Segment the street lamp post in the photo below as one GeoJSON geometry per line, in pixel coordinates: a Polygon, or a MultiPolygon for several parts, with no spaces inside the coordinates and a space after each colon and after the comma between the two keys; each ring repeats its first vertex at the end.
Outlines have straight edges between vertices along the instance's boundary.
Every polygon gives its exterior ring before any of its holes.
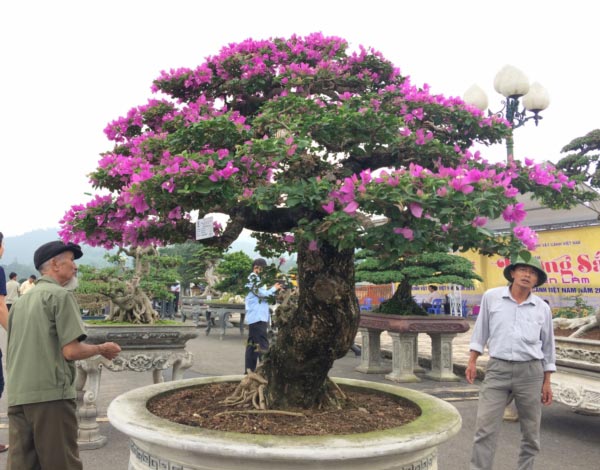
{"type": "MultiPolygon", "coordinates": [[[[533,120],[537,126],[542,117],[540,113],[550,105],[549,93],[538,82],[530,83],[526,75],[518,69],[507,64],[497,74],[494,80],[494,89],[505,97],[505,101],[502,101],[503,106],[501,110],[493,112],[488,109],[488,98],[484,91],[477,85],[472,85],[465,93],[463,97],[465,102],[474,106],[483,111],[487,109],[489,115],[496,115],[505,119],[509,122],[513,130],[523,125],[529,120],[533,120]],[[523,108],[519,109],[522,100],[523,108]]],[[[506,139],[507,160],[513,156],[514,144],[512,132],[506,139]]]]}

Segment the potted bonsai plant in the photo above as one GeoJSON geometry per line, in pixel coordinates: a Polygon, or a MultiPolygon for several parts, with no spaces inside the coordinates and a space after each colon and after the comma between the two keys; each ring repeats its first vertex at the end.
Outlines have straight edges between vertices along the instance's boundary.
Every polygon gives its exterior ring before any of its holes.
{"type": "Polygon", "coordinates": [[[390,62],[373,49],[350,50],[346,40],[316,34],[230,44],[198,66],[165,71],[152,83],[157,96],[110,123],[104,131],[115,146],[102,155],[97,169],[90,176],[95,187],[106,191],[84,204],[71,207],[62,220],[63,239],[103,246],[144,246],[177,243],[196,238],[195,217],[205,228],[212,214],[225,214],[227,221],[213,221],[214,233],[198,242],[226,248],[246,229],[256,232],[259,249],[266,255],[294,250],[298,256],[298,296],[278,310],[279,333],[262,365],[259,382],[264,381],[265,406],[271,409],[308,408],[323,404],[333,391],[327,375],[335,360],[345,355],[354,340],[361,317],[354,291],[354,253],[357,248],[376,247],[390,259],[398,259],[406,253],[466,249],[505,254],[523,244],[533,248],[536,234],[520,224],[524,218],[514,197],[520,192],[534,191],[549,204],[567,204],[575,188],[550,165],[511,160],[506,164],[491,164],[470,150],[474,143],[493,144],[512,134],[507,122],[495,115],[489,116],[457,99],[432,94],[427,86],[417,87],[390,62]],[[497,236],[485,228],[487,220],[502,216],[516,224],[512,233],[497,236]]]}

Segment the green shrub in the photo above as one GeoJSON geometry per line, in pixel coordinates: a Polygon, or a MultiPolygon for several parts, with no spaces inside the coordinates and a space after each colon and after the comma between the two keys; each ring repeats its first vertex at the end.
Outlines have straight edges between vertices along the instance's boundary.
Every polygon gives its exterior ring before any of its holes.
{"type": "Polygon", "coordinates": [[[593,307],[586,303],[581,294],[574,297],[575,302],[573,306],[565,307],[558,309],[554,315],[555,318],[565,318],[569,319],[586,317],[592,315],[594,311],[593,307]]]}

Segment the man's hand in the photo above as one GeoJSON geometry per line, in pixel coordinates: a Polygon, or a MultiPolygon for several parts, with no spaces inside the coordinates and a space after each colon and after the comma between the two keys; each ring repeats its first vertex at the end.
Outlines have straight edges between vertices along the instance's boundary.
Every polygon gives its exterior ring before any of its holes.
{"type": "Polygon", "coordinates": [[[470,360],[465,370],[465,376],[468,383],[473,384],[475,379],[476,379],[477,375],[476,363],[471,361],[470,360]]]}
{"type": "Polygon", "coordinates": [[[542,386],[541,401],[543,405],[548,406],[552,404],[553,397],[550,380],[546,381],[545,379],[542,386]]]}
{"type": "Polygon", "coordinates": [[[476,365],[477,359],[480,355],[479,352],[471,349],[470,351],[468,363],[465,372],[465,376],[468,383],[473,384],[473,383],[477,376],[477,372],[476,365]]]}
{"type": "Polygon", "coordinates": [[[121,350],[120,346],[113,342],[108,342],[98,345],[98,352],[104,357],[110,360],[114,359],[118,354],[121,350]]]}

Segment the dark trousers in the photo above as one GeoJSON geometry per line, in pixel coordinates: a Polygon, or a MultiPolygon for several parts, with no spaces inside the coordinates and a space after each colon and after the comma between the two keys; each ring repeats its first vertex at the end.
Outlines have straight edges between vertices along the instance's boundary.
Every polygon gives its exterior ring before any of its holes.
{"type": "Polygon", "coordinates": [[[10,445],[7,470],[82,470],[83,466],[79,456],[77,441],[78,426],[75,400],[56,400],[56,401],[10,406],[8,410],[9,426],[9,445],[10,445]]]}
{"type": "Polygon", "coordinates": [[[269,347],[269,343],[267,334],[268,324],[267,322],[260,321],[249,325],[249,329],[247,345],[245,353],[245,371],[249,370],[255,371],[257,364],[263,353],[267,352],[269,347]]]}

